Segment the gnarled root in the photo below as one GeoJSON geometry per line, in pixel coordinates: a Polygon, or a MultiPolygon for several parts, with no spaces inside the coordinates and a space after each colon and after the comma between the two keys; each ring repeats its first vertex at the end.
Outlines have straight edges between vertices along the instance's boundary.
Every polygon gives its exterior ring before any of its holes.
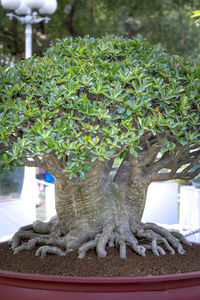
{"type": "Polygon", "coordinates": [[[106,255],[105,247],[106,245],[119,247],[120,253],[120,258],[125,259],[126,257],[126,249],[127,245],[131,247],[133,251],[142,256],[146,255],[145,253],[146,249],[151,249],[154,254],[158,256],[161,255],[165,255],[167,249],[171,254],[175,254],[175,249],[179,254],[183,254],[185,252],[181,243],[191,245],[191,244],[184,236],[177,232],[170,232],[164,228],[152,223],[147,223],[145,224],[137,224],[133,225],[128,228],[123,226],[117,227],[111,227],[110,224],[104,227],[102,234],[97,234],[94,240],[91,240],[83,244],[79,249],[79,258],[83,258],[88,250],[92,248],[96,248],[98,257],[105,257],[106,255]]]}
{"type": "Polygon", "coordinates": [[[145,256],[146,249],[151,249],[156,256],[164,255],[166,250],[175,255],[175,249],[179,254],[184,254],[184,250],[182,244],[191,244],[179,233],[175,232],[171,232],[153,223],[137,224],[126,224],[116,225],[112,221],[106,224],[100,232],[94,232],[83,226],[78,227],[70,231],[65,235],[63,235],[56,218],[53,218],[47,223],[37,221],[30,225],[22,227],[13,237],[12,242],[12,249],[15,255],[16,254],[24,250],[30,250],[34,249],[36,245],[40,245],[36,252],[37,256],[45,257],[47,253],[54,254],[61,256],[65,256],[69,251],[78,250],[79,258],[84,258],[88,250],[92,248],[96,248],[97,255],[100,259],[107,255],[106,248],[107,245],[111,247],[115,246],[119,248],[120,258],[125,259],[126,257],[126,249],[127,245],[131,247],[133,251],[142,256],[145,256]]]}
{"type": "MultiPolygon", "coordinates": [[[[64,247],[65,246],[65,242],[63,238],[64,237],[61,237],[62,234],[60,229],[58,225],[57,218],[55,217],[48,222],[43,222],[37,221],[30,225],[24,226],[19,229],[15,234],[12,239],[11,243],[14,254],[16,254],[24,250],[30,250],[34,249],[37,244],[40,245],[52,245],[60,247],[64,247]],[[28,240],[28,243],[23,241],[28,240]]],[[[63,255],[62,251],[58,248],[59,249],[57,252],[52,250],[50,252],[58,255],[63,255]]],[[[36,255],[40,254],[43,258],[45,256],[44,252],[38,251],[38,254],[36,251],[36,255]]]]}
{"type": "Polygon", "coordinates": [[[177,232],[171,232],[164,228],[153,223],[146,223],[144,224],[138,224],[131,226],[131,230],[135,234],[137,238],[144,238],[150,243],[143,245],[143,246],[148,249],[152,249],[152,251],[155,255],[159,256],[160,254],[164,256],[165,252],[164,249],[160,246],[157,244],[163,244],[164,248],[170,252],[171,254],[175,254],[175,249],[180,254],[184,254],[185,252],[183,248],[182,244],[191,245],[191,244],[184,236],[177,232]]]}

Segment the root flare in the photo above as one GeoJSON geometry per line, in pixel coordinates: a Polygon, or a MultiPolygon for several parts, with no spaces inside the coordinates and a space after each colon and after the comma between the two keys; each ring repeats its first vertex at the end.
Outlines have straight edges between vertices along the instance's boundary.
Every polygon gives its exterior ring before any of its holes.
{"type": "Polygon", "coordinates": [[[93,238],[91,238],[91,232],[86,232],[82,229],[74,229],[63,236],[56,219],[55,218],[48,223],[40,222],[35,222],[31,225],[25,226],[19,229],[19,231],[14,235],[11,243],[13,252],[15,254],[25,250],[33,250],[38,245],[40,245],[36,252],[36,256],[46,257],[47,254],[52,254],[61,256],[65,256],[69,251],[78,250],[79,257],[80,259],[84,258],[89,249],[95,248],[99,258],[103,258],[107,255],[106,246],[114,247],[115,246],[119,248],[119,255],[121,259],[125,259],[127,246],[131,247],[133,251],[142,256],[146,256],[146,249],[150,249],[156,256],[163,255],[168,251],[172,254],[175,254],[176,250],[179,254],[184,254],[184,250],[182,244],[191,244],[179,233],[175,232],[171,232],[153,223],[137,224],[115,226],[114,222],[110,222],[104,226],[102,230],[93,234],[93,238]]]}

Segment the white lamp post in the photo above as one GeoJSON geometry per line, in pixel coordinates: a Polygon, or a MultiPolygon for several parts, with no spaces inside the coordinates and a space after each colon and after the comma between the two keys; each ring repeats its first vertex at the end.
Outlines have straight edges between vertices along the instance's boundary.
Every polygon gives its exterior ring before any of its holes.
{"type": "Polygon", "coordinates": [[[10,19],[15,18],[25,24],[25,58],[31,57],[32,55],[32,24],[35,24],[43,21],[46,23],[50,20],[49,15],[53,14],[56,11],[57,7],[57,1],[55,0],[1,0],[1,4],[3,8],[9,11],[7,14],[10,19]]]}

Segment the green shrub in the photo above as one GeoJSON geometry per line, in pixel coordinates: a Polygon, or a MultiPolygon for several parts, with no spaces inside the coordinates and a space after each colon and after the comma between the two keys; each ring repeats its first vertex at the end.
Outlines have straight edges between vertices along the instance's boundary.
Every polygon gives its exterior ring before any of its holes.
{"type": "Polygon", "coordinates": [[[87,36],[83,38],[67,38],[56,43],[45,53],[43,58],[35,57],[23,61],[17,64],[12,68],[1,68],[0,73],[0,138],[2,142],[0,159],[2,168],[12,166],[24,164],[24,157],[40,159],[44,156],[53,151],[61,161],[66,161],[64,169],[71,178],[78,175],[85,177],[87,171],[96,159],[104,160],[118,153],[121,157],[129,150],[136,158],[142,150],[141,139],[149,133],[162,136],[163,142],[162,152],[173,151],[178,143],[182,145],[196,143],[200,144],[200,71],[199,66],[186,62],[180,57],[167,55],[160,47],[153,47],[139,36],[134,40],[111,36],[107,36],[101,39],[95,39],[87,36]]]}

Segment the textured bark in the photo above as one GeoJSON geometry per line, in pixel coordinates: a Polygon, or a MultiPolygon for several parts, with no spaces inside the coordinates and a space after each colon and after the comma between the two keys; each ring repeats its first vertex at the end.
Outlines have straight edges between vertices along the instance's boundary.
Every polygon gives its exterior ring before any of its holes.
{"type": "MultiPolygon", "coordinates": [[[[79,257],[83,258],[88,250],[95,247],[98,257],[106,257],[106,245],[119,247],[120,258],[126,258],[126,245],[129,245],[138,254],[144,256],[145,250],[150,248],[156,256],[165,254],[165,250],[159,244],[163,244],[165,249],[173,254],[175,253],[175,249],[182,254],[184,253],[181,243],[189,243],[181,236],[177,236],[158,226],[150,223],[142,224],[141,220],[145,204],[147,189],[152,179],[148,171],[150,164],[148,156],[144,153],[141,162],[130,155],[126,155],[112,181],[110,179],[110,174],[114,159],[107,162],[96,162],[85,180],[78,178],[71,180],[64,174],[61,171],[55,172],[56,210],[58,214],[47,223],[36,221],[31,225],[23,227],[15,234],[12,240],[12,248],[15,254],[23,250],[29,250],[34,248],[36,244],[42,245],[35,253],[43,258],[48,253],[64,256],[69,252],[77,249],[79,252],[79,257]],[[22,242],[24,239],[29,241],[26,243],[22,242]]],[[[59,170],[59,162],[55,163],[55,156],[53,160],[44,162],[51,170],[53,165],[59,170]]],[[[155,157],[161,146],[157,145],[151,151],[151,157],[155,157]]]]}
{"type": "Polygon", "coordinates": [[[77,184],[71,184],[64,180],[59,181],[58,179],[55,180],[56,200],[56,207],[59,223],[61,227],[63,234],[77,227],[84,228],[86,227],[94,230],[98,230],[94,228],[101,228],[106,222],[109,218],[110,212],[108,203],[100,186],[99,182],[93,182],[81,185],[77,184]]]}

